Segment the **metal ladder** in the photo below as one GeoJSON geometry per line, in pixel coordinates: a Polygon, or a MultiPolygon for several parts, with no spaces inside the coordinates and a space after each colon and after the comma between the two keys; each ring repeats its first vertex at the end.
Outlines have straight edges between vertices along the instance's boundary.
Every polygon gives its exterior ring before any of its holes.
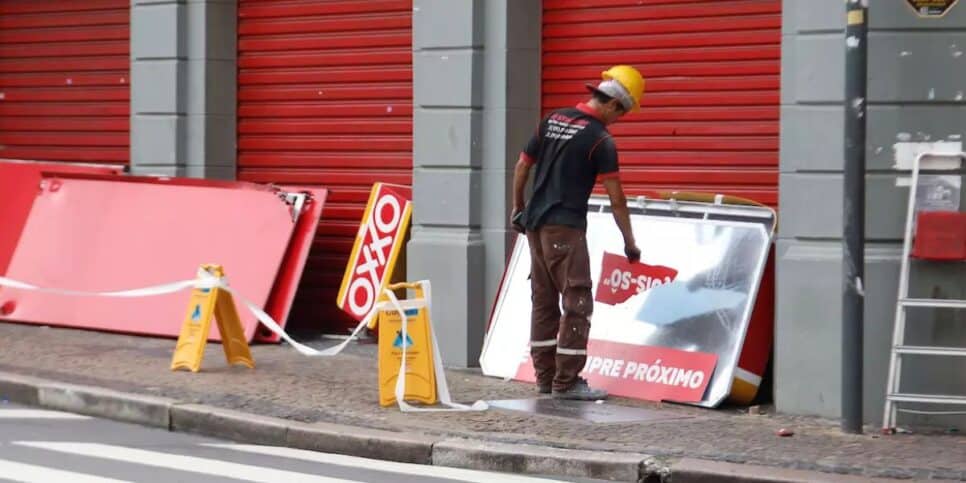
{"type": "MultiPolygon", "coordinates": [[[[966,159],[966,153],[953,154],[945,153],[922,153],[915,158],[912,173],[905,227],[893,338],[892,344],[882,431],[888,434],[894,433],[896,426],[896,419],[900,403],[916,403],[950,405],[966,405],[966,396],[937,395],[905,393],[901,392],[900,380],[902,365],[902,356],[913,355],[966,357],[966,347],[909,346],[905,344],[905,328],[907,308],[922,307],[953,309],[966,309],[966,300],[944,299],[909,298],[909,285],[910,257],[916,211],[916,199],[921,163],[924,157],[949,158],[955,157],[961,162],[966,159]]],[[[927,411],[915,411],[916,413],[937,414],[966,414],[966,411],[931,412],[927,411]]],[[[956,171],[962,176],[962,165],[956,171]]],[[[950,169],[943,167],[942,172],[950,169]]]]}

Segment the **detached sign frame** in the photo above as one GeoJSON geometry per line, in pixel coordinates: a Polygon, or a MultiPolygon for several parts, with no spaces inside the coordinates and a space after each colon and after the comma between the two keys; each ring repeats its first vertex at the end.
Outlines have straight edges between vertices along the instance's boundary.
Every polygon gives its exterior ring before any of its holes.
{"type": "MultiPolygon", "coordinates": [[[[631,208],[632,225],[643,256],[640,263],[631,265],[621,256],[623,244],[606,199],[594,196],[589,205],[587,237],[595,295],[587,362],[582,373],[592,384],[616,395],[649,400],[670,400],[714,408],[727,398],[744,405],[752,401],[765,369],[771,348],[773,300],[758,297],[759,289],[768,294],[761,284],[770,256],[776,221],[775,211],[769,207],[655,199],[641,200],[631,208]]],[[[527,279],[530,260],[525,236],[517,239],[491,318],[480,362],[484,375],[533,382],[533,371],[529,356],[530,285],[527,279]]]]}

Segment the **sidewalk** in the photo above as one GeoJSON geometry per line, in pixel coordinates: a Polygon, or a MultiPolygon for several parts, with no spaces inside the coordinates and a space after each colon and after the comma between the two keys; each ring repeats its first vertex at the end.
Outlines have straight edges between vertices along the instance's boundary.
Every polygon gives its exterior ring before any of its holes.
{"type": "MultiPolygon", "coordinates": [[[[332,424],[354,426],[368,446],[386,452],[388,443],[380,435],[412,443],[431,440],[431,463],[473,467],[500,465],[512,471],[552,470],[558,474],[580,473],[565,466],[569,455],[582,455],[612,469],[641,461],[644,481],[662,481],[658,476],[671,474],[676,481],[818,481],[804,473],[789,472],[789,478],[686,479],[688,471],[748,472],[779,473],[779,468],[826,472],[820,479],[835,481],[835,474],[883,478],[966,480],[966,436],[939,434],[904,434],[882,438],[871,426],[863,436],[841,435],[836,421],[768,414],[752,416],[737,410],[713,410],[619,399],[608,400],[610,404],[656,409],[681,418],[630,424],[600,424],[492,409],[486,412],[401,414],[396,407],[381,408],[377,403],[375,346],[351,344],[344,354],[333,358],[307,358],[285,345],[254,345],[255,370],[226,366],[220,345],[209,343],[201,373],[173,372],[168,369],[175,341],[13,324],[0,324],[0,399],[29,399],[28,391],[8,381],[15,375],[170,399],[186,407],[198,404],[283,420],[265,420],[276,426],[338,431],[332,424]],[[775,434],[780,427],[794,429],[794,437],[780,437],[775,434]],[[521,458],[538,459],[542,453],[550,463],[521,463],[521,458]]],[[[474,371],[448,370],[447,376],[454,398],[460,402],[536,397],[534,386],[485,377],[474,371]]],[[[228,423],[260,418],[226,416],[207,419],[228,423]]],[[[253,439],[240,430],[233,432],[241,439],[253,439]]],[[[333,341],[319,341],[311,346],[329,346],[333,341]]],[[[602,470],[596,477],[619,475],[602,470]]],[[[174,428],[204,431],[202,427],[174,428]]],[[[228,427],[221,434],[233,434],[228,427]]]]}

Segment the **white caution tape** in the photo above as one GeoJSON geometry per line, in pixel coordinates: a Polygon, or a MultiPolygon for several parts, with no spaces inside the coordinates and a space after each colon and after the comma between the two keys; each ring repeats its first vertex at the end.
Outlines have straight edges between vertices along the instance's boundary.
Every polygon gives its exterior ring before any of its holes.
{"type": "MultiPolygon", "coordinates": [[[[353,340],[380,310],[392,308],[398,311],[402,320],[403,334],[407,333],[407,319],[403,306],[412,307],[422,306],[419,302],[408,300],[400,303],[391,290],[386,290],[390,303],[383,302],[375,305],[357,326],[348,338],[336,346],[323,350],[318,350],[300,343],[291,338],[273,318],[258,306],[230,287],[225,281],[202,269],[198,269],[198,279],[181,281],[128,290],[100,292],[45,288],[9,278],[0,276],[0,286],[46,293],[69,296],[119,297],[129,298],[155,296],[174,293],[190,288],[216,288],[229,292],[251,312],[260,323],[287,342],[301,354],[311,357],[323,357],[337,355],[353,340]]],[[[430,323],[429,328],[432,343],[438,393],[440,402],[452,409],[414,407],[404,402],[406,365],[406,344],[403,344],[402,360],[395,392],[401,411],[479,411],[488,409],[486,402],[478,401],[471,406],[453,403],[447,385],[435,334],[430,323]]],[[[428,310],[431,310],[430,285],[429,281],[422,281],[428,310]]]]}
{"type": "MultiPolygon", "coordinates": [[[[431,283],[427,280],[418,282],[422,287],[426,303],[426,308],[430,316],[426,318],[433,352],[433,360],[437,393],[440,403],[449,408],[425,407],[415,407],[404,401],[407,364],[407,343],[401,344],[402,350],[401,362],[395,388],[395,396],[399,407],[402,412],[430,412],[453,411],[483,411],[488,409],[488,405],[483,401],[477,401],[471,405],[458,404],[452,401],[449,391],[435,333],[431,321],[431,283]]],[[[408,334],[408,318],[401,304],[391,290],[386,289],[385,292],[395,310],[399,313],[402,322],[402,334],[408,334]]]]}
{"type": "Polygon", "coordinates": [[[370,320],[377,312],[375,308],[358,324],[349,337],[339,344],[330,348],[322,350],[318,350],[300,343],[291,338],[278,324],[272,317],[259,307],[234,290],[219,281],[218,288],[226,291],[230,293],[247,307],[250,312],[255,315],[261,324],[290,344],[293,348],[303,355],[311,357],[324,357],[337,355],[353,340],[357,337],[364,327],[366,327],[370,320]]]}
{"type": "Polygon", "coordinates": [[[211,277],[216,283],[212,284],[208,279],[198,280],[187,280],[141,288],[128,290],[104,292],[93,292],[72,290],[44,288],[16,280],[0,276],[0,286],[4,286],[17,289],[71,296],[93,296],[133,298],[160,295],[174,293],[191,287],[204,288],[213,288],[217,283],[217,279],[211,277]]]}
{"type": "Polygon", "coordinates": [[[234,290],[222,279],[216,277],[203,269],[198,269],[198,279],[192,280],[187,280],[128,290],[100,292],[45,288],[5,277],[0,277],[0,286],[4,286],[17,289],[69,296],[120,297],[129,298],[155,296],[175,293],[190,288],[217,288],[229,292],[247,307],[260,323],[279,336],[299,352],[304,355],[313,357],[320,356],[333,356],[339,354],[358,334],[376,312],[372,310],[355,329],[350,337],[338,345],[321,351],[297,342],[288,335],[273,318],[256,305],[234,290]]]}

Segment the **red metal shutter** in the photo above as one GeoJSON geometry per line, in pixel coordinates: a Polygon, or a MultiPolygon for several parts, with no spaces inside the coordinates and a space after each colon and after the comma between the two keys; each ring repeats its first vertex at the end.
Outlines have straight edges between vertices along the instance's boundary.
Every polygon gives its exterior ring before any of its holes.
{"type": "Polygon", "coordinates": [[[337,1],[303,0],[275,1],[239,0],[238,178],[243,180],[295,184],[321,185],[331,189],[319,230],[293,309],[292,321],[325,322],[330,330],[339,330],[351,321],[336,308],[337,292],[372,183],[377,181],[410,185],[412,178],[412,0],[371,0],[337,1]]]}
{"type": "Polygon", "coordinates": [[[0,4],[0,158],[40,160],[127,163],[129,159],[129,0],[2,0],[0,4]]]}
{"type": "Polygon", "coordinates": [[[588,97],[583,83],[599,81],[601,71],[615,64],[630,64],[640,69],[647,81],[641,110],[611,127],[620,151],[621,177],[630,195],[665,189],[720,192],[751,198],[773,206],[777,204],[778,176],[781,0],[543,0],[542,104],[544,111],[572,105],[588,97]]]}

